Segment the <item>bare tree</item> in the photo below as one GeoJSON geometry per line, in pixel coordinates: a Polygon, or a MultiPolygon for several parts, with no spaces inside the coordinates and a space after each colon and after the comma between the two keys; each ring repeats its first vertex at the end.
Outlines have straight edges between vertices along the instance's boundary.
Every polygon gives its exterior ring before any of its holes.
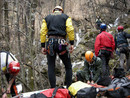
{"type": "MultiPolygon", "coordinates": [[[[0,24],[3,24],[2,23],[3,21],[2,14],[2,10],[3,0],[0,0],[0,14],[1,12],[0,17],[0,24]]],[[[0,26],[0,33],[2,29],[2,25],[1,25],[0,26]]]]}
{"type": "Polygon", "coordinates": [[[9,19],[8,14],[8,9],[9,11],[8,6],[8,4],[5,0],[4,4],[4,8],[5,12],[4,10],[5,14],[4,17],[5,15],[5,20],[4,18],[5,22],[5,32],[7,39],[8,42],[10,42],[10,37],[9,28],[8,24],[9,26],[9,21],[8,17],[9,19]]]}
{"type": "MultiPolygon", "coordinates": [[[[1,11],[2,7],[3,0],[0,0],[0,13],[2,13],[2,9],[1,11]]],[[[0,87],[1,88],[2,84],[1,79],[1,68],[0,70],[0,87]]],[[[2,23],[2,14],[0,14],[0,24],[3,24],[2,23]]],[[[1,25],[0,26],[0,34],[1,32],[1,25]]],[[[0,93],[0,98],[1,96],[2,98],[1,94],[2,93],[0,93]]],[[[3,92],[1,90],[1,89],[0,88],[0,91],[1,92],[3,92]]],[[[0,37],[1,37],[1,36],[0,35],[0,37]]],[[[1,59],[1,58],[0,57],[0,59],[1,59]]],[[[1,62],[0,61],[0,63],[1,63],[1,62]]]]}

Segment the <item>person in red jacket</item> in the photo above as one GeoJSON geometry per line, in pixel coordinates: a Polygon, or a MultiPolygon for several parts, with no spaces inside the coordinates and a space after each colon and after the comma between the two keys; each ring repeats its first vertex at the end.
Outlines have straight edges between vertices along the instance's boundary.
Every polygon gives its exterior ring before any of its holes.
{"type": "Polygon", "coordinates": [[[111,55],[113,52],[115,48],[115,44],[114,39],[112,35],[113,34],[111,34],[107,32],[106,33],[107,25],[103,23],[100,25],[101,32],[96,38],[95,43],[95,47],[94,45],[95,49],[95,55],[100,57],[102,61],[102,72],[103,76],[109,76],[110,75],[109,72],[109,65],[108,65],[111,55]]]}

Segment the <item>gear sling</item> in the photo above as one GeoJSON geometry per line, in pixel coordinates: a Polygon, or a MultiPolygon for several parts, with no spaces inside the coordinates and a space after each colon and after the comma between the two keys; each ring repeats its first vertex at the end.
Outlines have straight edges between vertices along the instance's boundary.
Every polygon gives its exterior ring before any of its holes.
{"type": "Polygon", "coordinates": [[[53,56],[55,51],[54,52],[54,48],[55,46],[53,45],[57,43],[58,47],[58,50],[61,51],[57,53],[60,55],[62,55],[66,53],[68,51],[65,49],[63,52],[62,49],[65,45],[66,48],[68,46],[68,44],[65,40],[65,39],[58,38],[60,39],[54,38],[49,38],[49,40],[47,44],[47,48],[46,48],[49,55],[53,56]]]}

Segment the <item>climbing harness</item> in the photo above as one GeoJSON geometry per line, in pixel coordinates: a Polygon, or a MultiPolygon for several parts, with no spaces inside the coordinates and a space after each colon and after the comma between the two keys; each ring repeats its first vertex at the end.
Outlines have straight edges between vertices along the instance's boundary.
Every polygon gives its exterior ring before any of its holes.
{"type": "MultiPolygon", "coordinates": [[[[47,52],[52,56],[54,56],[54,44],[57,43],[58,44],[58,48],[60,52],[61,51],[63,47],[63,46],[67,46],[68,44],[65,39],[60,39],[62,38],[56,39],[58,38],[51,38],[53,37],[49,38],[47,49],[47,52]]],[[[60,53],[58,54],[61,55],[62,55],[66,53],[68,51],[66,50],[65,50],[60,53]]]]}

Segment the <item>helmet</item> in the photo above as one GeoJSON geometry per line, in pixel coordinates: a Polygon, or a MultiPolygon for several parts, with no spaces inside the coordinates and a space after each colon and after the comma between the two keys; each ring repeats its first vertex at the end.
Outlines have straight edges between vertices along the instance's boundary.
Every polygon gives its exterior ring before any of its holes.
{"type": "Polygon", "coordinates": [[[97,19],[100,19],[100,16],[97,16],[97,19]]]}
{"type": "Polygon", "coordinates": [[[13,61],[9,64],[8,69],[9,73],[13,75],[17,75],[19,73],[20,69],[20,65],[17,61],[13,61]]]}
{"type": "Polygon", "coordinates": [[[53,10],[54,13],[55,9],[59,9],[60,10],[63,12],[64,12],[62,7],[60,6],[56,6],[53,10]]]}
{"type": "Polygon", "coordinates": [[[117,28],[118,32],[119,30],[123,30],[125,28],[122,26],[118,26],[117,28]]]}
{"type": "Polygon", "coordinates": [[[106,30],[107,26],[106,24],[102,23],[100,26],[101,29],[106,30]]]}
{"type": "Polygon", "coordinates": [[[88,51],[85,53],[85,57],[88,62],[92,62],[93,61],[94,53],[92,51],[88,51]]]}

